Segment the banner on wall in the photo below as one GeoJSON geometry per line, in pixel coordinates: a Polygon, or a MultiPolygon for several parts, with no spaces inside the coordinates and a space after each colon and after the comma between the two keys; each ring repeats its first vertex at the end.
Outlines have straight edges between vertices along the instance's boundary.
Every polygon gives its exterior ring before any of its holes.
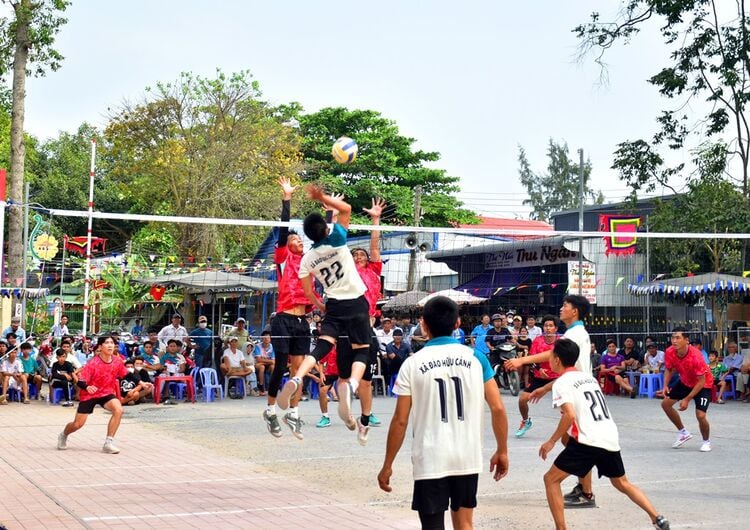
{"type": "Polygon", "coordinates": [[[583,274],[582,275],[582,288],[579,292],[579,262],[568,261],[568,294],[580,294],[585,297],[592,304],[596,304],[597,299],[596,292],[597,281],[596,278],[596,267],[594,263],[590,262],[581,262],[583,274]]]}
{"type": "Polygon", "coordinates": [[[622,236],[608,236],[604,237],[605,245],[605,253],[608,257],[611,253],[617,256],[631,255],[635,253],[637,242],[636,234],[640,226],[641,220],[640,216],[624,215],[614,215],[600,214],[600,231],[615,232],[622,233],[622,236]]]}

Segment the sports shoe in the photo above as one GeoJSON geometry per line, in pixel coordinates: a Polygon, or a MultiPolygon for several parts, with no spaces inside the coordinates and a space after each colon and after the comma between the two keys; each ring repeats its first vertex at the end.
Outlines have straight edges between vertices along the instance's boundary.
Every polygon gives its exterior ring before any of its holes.
{"type": "Polygon", "coordinates": [[[706,440],[704,440],[701,445],[700,450],[702,452],[709,452],[712,450],[711,443],[710,441],[706,440]]]}
{"type": "Polygon", "coordinates": [[[584,493],[581,484],[577,483],[575,487],[568,493],[564,495],[564,499],[565,501],[578,499],[577,498],[584,493]]]}
{"type": "Polygon", "coordinates": [[[526,419],[528,420],[522,420],[520,424],[519,429],[516,431],[515,436],[520,438],[520,437],[524,436],[527,431],[532,428],[533,424],[530,418],[526,419]]]}
{"type": "Polygon", "coordinates": [[[581,494],[574,499],[564,499],[564,506],[567,508],[592,508],[596,507],[595,496],[592,494],[590,498],[586,497],[581,491],[581,494]]]}
{"type": "Polygon", "coordinates": [[[26,404],[30,404],[30,400],[26,397],[23,399],[23,403],[26,404]]]}
{"type": "Polygon", "coordinates": [[[109,441],[108,441],[103,445],[102,452],[110,454],[116,454],[120,452],[119,448],[116,447],[113,442],[109,441]]]}
{"type": "Polygon", "coordinates": [[[678,448],[682,446],[682,445],[692,438],[692,434],[686,431],[684,434],[679,432],[676,441],[672,444],[672,448],[678,448]]]}
{"type": "Polygon", "coordinates": [[[360,445],[364,446],[367,444],[370,427],[362,425],[361,418],[357,418],[356,422],[357,430],[357,438],[360,445]]]}
{"type": "Polygon", "coordinates": [[[64,433],[60,433],[58,436],[57,447],[58,450],[63,450],[67,449],[67,437],[64,433]]]}
{"type": "Polygon", "coordinates": [[[317,428],[323,428],[327,427],[331,425],[331,421],[329,417],[323,416],[322,416],[318,423],[316,425],[317,428]]]}
{"type": "Polygon", "coordinates": [[[356,427],[353,421],[351,410],[352,389],[350,382],[344,382],[339,385],[338,392],[339,396],[338,411],[340,417],[351,431],[356,427]]]}
{"type": "Polygon", "coordinates": [[[369,426],[372,427],[380,427],[382,424],[381,420],[378,419],[375,415],[371,413],[370,415],[369,426]]]}
{"type": "Polygon", "coordinates": [[[294,395],[298,388],[300,383],[296,378],[290,378],[285,384],[281,391],[278,393],[276,404],[283,410],[289,409],[291,397],[294,395]]]}
{"type": "Polygon", "coordinates": [[[71,401],[66,401],[62,403],[63,408],[64,407],[70,407],[74,406],[74,403],[71,401]]]}
{"type": "Polygon", "coordinates": [[[304,439],[304,435],[301,431],[301,428],[304,423],[299,417],[293,416],[292,417],[291,413],[286,413],[283,418],[284,423],[291,429],[292,433],[296,438],[300,440],[304,439]]]}
{"type": "Polygon", "coordinates": [[[266,424],[266,426],[270,434],[278,438],[282,436],[280,424],[276,414],[269,414],[268,410],[264,410],[262,416],[266,424]]]}
{"type": "Polygon", "coordinates": [[[659,515],[654,522],[654,527],[660,530],[670,530],[670,526],[669,522],[664,516],[660,515],[659,515]]]}

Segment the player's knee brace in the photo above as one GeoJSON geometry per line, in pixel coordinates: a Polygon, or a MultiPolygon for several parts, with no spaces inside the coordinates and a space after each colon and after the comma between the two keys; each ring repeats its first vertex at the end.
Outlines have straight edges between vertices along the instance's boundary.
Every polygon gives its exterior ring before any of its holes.
{"type": "Polygon", "coordinates": [[[318,362],[327,355],[333,348],[333,344],[327,341],[328,340],[319,339],[316,345],[311,354],[318,362]]]}
{"type": "Polygon", "coordinates": [[[352,356],[353,362],[360,362],[366,365],[366,366],[370,364],[370,346],[365,346],[365,347],[353,349],[352,352],[352,356]]]}

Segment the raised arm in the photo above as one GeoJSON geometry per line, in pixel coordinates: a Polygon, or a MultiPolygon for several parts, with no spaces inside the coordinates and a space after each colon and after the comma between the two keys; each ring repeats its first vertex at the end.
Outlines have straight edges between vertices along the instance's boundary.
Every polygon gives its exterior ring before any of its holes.
{"type": "MultiPolygon", "coordinates": [[[[386,204],[381,198],[373,198],[371,208],[365,208],[363,209],[371,218],[372,225],[379,225],[382,212],[386,205],[386,204]]],[[[370,261],[377,262],[381,261],[379,241],[380,241],[380,230],[372,230],[370,237],[370,248],[369,257],[370,261]]]]}
{"type": "MultiPolygon", "coordinates": [[[[281,222],[288,222],[290,219],[291,198],[293,193],[298,187],[292,185],[290,180],[286,177],[280,177],[278,181],[282,191],[282,197],[281,222]]],[[[283,226],[279,228],[277,243],[278,248],[286,246],[289,231],[287,226],[283,226]]]]}
{"type": "Polygon", "coordinates": [[[320,186],[313,185],[309,185],[306,187],[307,197],[321,203],[326,207],[334,209],[338,211],[338,224],[342,225],[345,229],[349,227],[351,214],[351,205],[350,205],[342,199],[336,196],[327,195],[320,186]]]}

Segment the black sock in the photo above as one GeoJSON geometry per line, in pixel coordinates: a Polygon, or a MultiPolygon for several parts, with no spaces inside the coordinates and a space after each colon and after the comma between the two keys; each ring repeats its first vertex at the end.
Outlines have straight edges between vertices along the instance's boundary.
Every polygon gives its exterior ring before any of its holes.
{"type": "Polygon", "coordinates": [[[361,415],[361,424],[366,427],[367,426],[369,425],[370,417],[369,415],[361,415]]]}

